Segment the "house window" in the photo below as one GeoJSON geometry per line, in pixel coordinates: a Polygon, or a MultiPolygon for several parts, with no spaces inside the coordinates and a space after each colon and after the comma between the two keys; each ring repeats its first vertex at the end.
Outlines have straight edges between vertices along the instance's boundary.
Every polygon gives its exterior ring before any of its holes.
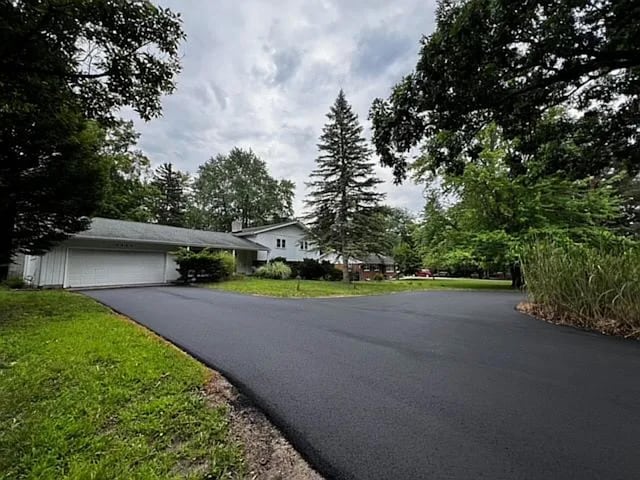
{"type": "Polygon", "coordinates": [[[286,248],[286,239],[282,239],[278,238],[276,240],[276,248],[286,248]]]}
{"type": "Polygon", "coordinates": [[[301,250],[308,250],[308,242],[306,241],[302,241],[301,240],[300,245],[301,250]]]}
{"type": "Polygon", "coordinates": [[[365,264],[363,268],[363,271],[368,272],[370,271],[369,265],[367,264],[365,264]]]}

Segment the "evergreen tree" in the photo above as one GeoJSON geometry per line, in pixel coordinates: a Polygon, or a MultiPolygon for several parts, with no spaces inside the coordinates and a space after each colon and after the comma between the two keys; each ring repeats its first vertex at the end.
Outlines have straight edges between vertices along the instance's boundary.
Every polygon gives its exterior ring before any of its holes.
{"type": "Polygon", "coordinates": [[[311,174],[312,181],[306,184],[311,189],[305,204],[309,211],[307,217],[312,235],[321,248],[334,251],[341,255],[344,267],[343,280],[349,282],[348,259],[358,255],[377,252],[383,232],[376,224],[374,218],[380,209],[379,202],[385,195],[376,192],[376,187],[381,181],[374,176],[373,165],[369,160],[370,153],[362,133],[363,129],[341,90],[334,104],[327,115],[329,122],[324,126],[318,147],[320,153],[316,161],[317,167],[311,174]]]}
{"type": "Polygon", "coordinates": [[[185,214],[187,203],[187,196],[186,191],[188,180],[188,175],[184,173],[174,169],[171,163],[165,163],[156,169],[152,183],[152,186],[155,190],[153,197],[152,208],[156,222],[163,225],[180,226],[184,226],[185,214]]]}

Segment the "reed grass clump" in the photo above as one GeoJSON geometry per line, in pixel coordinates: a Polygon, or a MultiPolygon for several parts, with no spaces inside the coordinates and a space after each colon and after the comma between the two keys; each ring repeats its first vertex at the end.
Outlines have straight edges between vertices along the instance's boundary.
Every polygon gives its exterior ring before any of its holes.
{"type": "Polygon", "coordinates": [[[529,310],[549,320],[608,333],[640,338],[640,247],[636,244],[605,245],[596,247],[576,244],[561,244],[545,241],[526,247],[522,253],[522,265],[530,303],[529,310]]]}

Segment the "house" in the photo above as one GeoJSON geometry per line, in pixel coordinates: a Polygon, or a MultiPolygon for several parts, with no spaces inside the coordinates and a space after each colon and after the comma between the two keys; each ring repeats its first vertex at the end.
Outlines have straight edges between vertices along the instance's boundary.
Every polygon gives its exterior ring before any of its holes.
{"type": "Polygon", "coordinates": [[[268,248],[257,253],[257,263],[263,263],[277,257],[284,257],[289,262],[301,262],[306,258],[319,259],[320,253],[314,243],[309,240],[307,227],[297,219],[284,222],[257,227],[243,228],[240,222],[232,222],[232,232],[235,236],[246,239],[268,248]]]}
{"type": "MultiPolygon", "coordinates": [[[[383,275],[385,279],[395,278],[398,273],[398,267],[392,257],[375,254],[370,254],[359,258],[349,258],[348,263],[348,268],[354,278],[358,280],[371,280],[378,274],[383,275]]],[[[328,261],[340,270],[344,270],[344,266],[342,256],[335,253],[331,253],[320,256],[320,261],[328,261]]]]}
{"type": "Polygon", "coordinates": [[[178,279],[177,267],[172,253],[180,247],[199,249],[208,248],[232,252],[236,258],[237,272],[249,273],[259,254],[267,255],[268,248],[246,238],[227,233],[204,231],[160,225],[93,217],[90,229],[78,233],[57,245],[43,256],[19,255],[11,269],[11,275],[21,275],[37,287],[87,287],[167,283],[178,279]]]}

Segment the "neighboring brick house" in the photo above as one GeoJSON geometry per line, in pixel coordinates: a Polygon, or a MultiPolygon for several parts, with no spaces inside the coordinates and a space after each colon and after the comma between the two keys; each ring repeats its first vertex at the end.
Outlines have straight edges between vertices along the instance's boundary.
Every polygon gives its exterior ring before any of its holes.
{"type": "MultiPolygon", "coordinates": [[[[372,280],[377,274],[381,274],[387,279],[396,278],[399,272],[393,257],[375,254],[370,254],[365,257],[349,259],[348,267],[355,279],[364,280],[372,280]]],[[[334,265],[338,269],[343,270],[344,266],[341,255],[333,254],[326,254],[320,257],[320,261],[328,261],[334,265]]]]}

